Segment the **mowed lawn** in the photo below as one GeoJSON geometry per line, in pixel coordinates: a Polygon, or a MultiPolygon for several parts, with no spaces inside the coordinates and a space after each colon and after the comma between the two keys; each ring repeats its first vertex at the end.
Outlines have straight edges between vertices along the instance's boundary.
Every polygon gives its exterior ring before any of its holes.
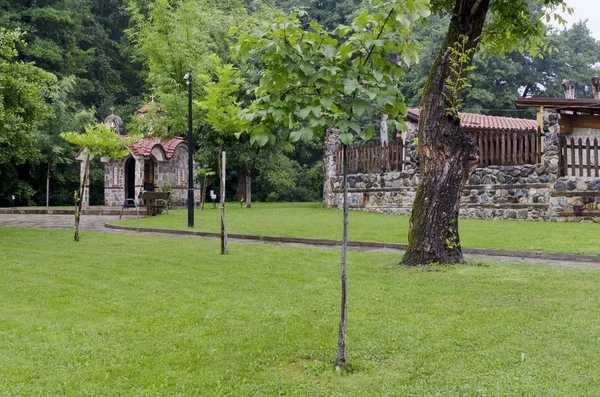
{"type": "MultiPolygon", "coordinates": [[[[600,223],[569,223],[518,221],[501,221],[460,219],[459,230],[463,247],[476,248],[553,252],[600,255],[600,223]]],[[[226,216],[229,232],[244,234],[333,239],[341,239],[342,225],[342,212],[323,209],[319,203],[255,203],[251,209],[242,208],[236,203],[228,203],[226,207],[226,216]]],[[[351,211],[349,217],[349,236],[350,240],[402,243],[408,243],[408,231],[409,217],[405,216],[378,214],[351,211]]],[[[175,210],[166,215],[112,222],[120,225],[155,228],[187,230],[187,210],[175,210]]],[[[195,230],[214,232],[220,232],[219,211],[209,207],[203,211],[195,211],[195,230]]]]}
{"type": "Polygon", "coordinates": [[[230,256],[219,255],[219,242],[84,232],[81,243],[73,243],[71,231],[0,229],[0,396],[276,396],[600,396],[600,270],[562,268],[537,265],[485,262],[472,266],[408,268],[398,266],[399,255],[349,252],[349,315],[348,332],[349,372],[337,372],[331,367],[335,357],[339,302],[339,252],[335,250],[288,248],[266,245],[230,244],[230,256]]]}

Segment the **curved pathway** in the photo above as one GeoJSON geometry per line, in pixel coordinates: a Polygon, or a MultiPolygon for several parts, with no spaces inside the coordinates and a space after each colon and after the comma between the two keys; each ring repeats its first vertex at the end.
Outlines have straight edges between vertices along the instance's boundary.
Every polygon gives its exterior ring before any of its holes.
{"type": "MultiPolygon", "coordinates": [[[[468,258],[516,262],[544,264],[548,265],[584,268],[600,268],[600,256],[555,254],[547,253],[526,253],[514,251],[472,250],[464,249],[472,252],[467,254],[468,258]]],[[[219,239],[216,234],[207,233],[200,235],[188,232],[164,231],[148,229],[137,230],[132,228],[116,227],[106,228],[106,222],[118,219],[118,216],[110,215],[82,215],[80,227],[83,232],[88,231],[127,234],[159,236],[170,238],[211,239],[219,239]]],[[[0,214],[0,227],[55,229],[60,230],[72,230],[74,226],[73,215],[21,214],[0,214]]],[[[321,240],[317,243],[308,239],[296,239],[269,237],[267,242],[262,236],[244,236],[244,238],[229,238],[229,242],[252,244],[269,244],[285,246],[304,247],[327,249],[339,249],[339,245],[333,245],[331,241],[321,240]]],[[[402,249],[389,244],[385,246],[362,246],[358,244],[349,249],[359,251],[370,252],[403,253],[402,249]]],[[[126,215],[122,219],[133,219],[137,216],[126,215]]]]}

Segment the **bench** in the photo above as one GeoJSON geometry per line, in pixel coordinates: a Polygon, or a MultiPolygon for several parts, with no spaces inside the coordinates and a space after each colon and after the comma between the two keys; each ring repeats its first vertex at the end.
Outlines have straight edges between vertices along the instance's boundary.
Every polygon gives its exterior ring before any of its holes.
{"type": "Polygon", "coordinates": [[[170,196],[170,192],[144,191],[143,190],[141,197],[147,209],[147,214],[150,216],[157,215],[161,214],[162,210],[166,210],[167,215],[168,213],[168,201],[170,196]]]}

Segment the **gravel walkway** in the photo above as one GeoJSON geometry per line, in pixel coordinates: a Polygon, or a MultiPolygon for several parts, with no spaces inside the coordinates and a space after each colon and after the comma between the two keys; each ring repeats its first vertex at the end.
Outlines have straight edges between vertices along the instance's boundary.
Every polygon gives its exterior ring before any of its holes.
{"type": "MultiPolygon", "coordinates": [[[[0,227],[12,228],[34,228],[64,230],[72,230],[74,226],[73,215],[7,214],[0,214],[0,227]]],[[[105,227],[106,222],[118,219],[118,216],[94,215],[82,215],[80,227],[83,233],[90,231],[110,233],[161,236],[168,238],[209,239],[219,239],[214,237],[155,232],[141,232],[132,230],[114,229],[105,227]]],[[[469,255],[467,258],[515,262],[544,264],[548,265],[581,268],[600,268],[600,256],[597,262],[589,261],[589,256],[586,261],[568,260],[559,260],[535,258],[521,258],[517,256],[477,255],[469,255]]],[[[339,247],[318,245],[307,243],[270,242],[230,238],[229,241],[234,243],[255,244],[271,244],[275,245],[339,250],[339,247]]],[[[394,253],[402,253],[402,251],[394,248],[352,247],[351,249],[356,251],[394,253]]],[[[123,219],[133,219],[137,216],[124,216],[123,219]]]]}

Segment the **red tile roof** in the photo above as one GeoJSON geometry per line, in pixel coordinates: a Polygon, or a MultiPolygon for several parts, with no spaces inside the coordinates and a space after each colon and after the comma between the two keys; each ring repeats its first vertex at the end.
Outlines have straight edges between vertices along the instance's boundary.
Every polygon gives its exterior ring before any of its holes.
{"type": "Polygon", "coordinates": [[[155,138],[143,138],[138,140],[129,146],[129,148],[134,156],[149,156],[152,150],[155,146],[159,146],[165,153],[166,158],[172,158],[174,154],[177,147],[181,144],[186,144],[187,143],[183,138],[179,137],[174,137],[166,140],[162,140],[155,138]]]}
{"type": "MultiPolygon", "coordinates": [[[[462,127],[468,130],[497,130],[501,129],[516,130],[529,130],[537,128],[537,121],[535,120],[515,118],[466,113],[460,113],[462,127]]],[[[420,108],[410,108],[408,112],[407,118],[417,122],[420,112],[420,108]]]]}
{"type": "Polygon", "coordinates": [[[175,137],[168,140],[165,140],[161,142],[167,158],[171,158],[174,154],[176,149],[179,145],[183,143],[187,145],[187,141],[186,141],[181,137],[175,137]]]}

